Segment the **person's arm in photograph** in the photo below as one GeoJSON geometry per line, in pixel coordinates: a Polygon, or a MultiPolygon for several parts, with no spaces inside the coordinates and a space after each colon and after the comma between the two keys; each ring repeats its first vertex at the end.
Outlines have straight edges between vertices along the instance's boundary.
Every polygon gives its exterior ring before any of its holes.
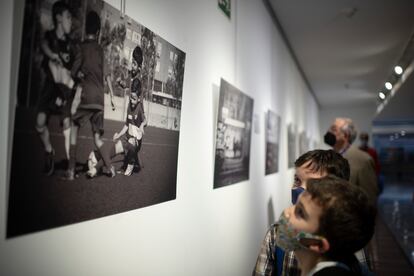
{"type": "Polygon", "coordinates": [[[117,140],[121,137],[126,133],[128,129],[128,125],[126,123],[118,134],[118,132],[114,133],[113,140],[115,141],[117,140]]]}
{"type": "Polygon", "coordinates": [[[112,79],[110,74],[106,75],[106,82],[108,86],[109,90],[110,99],[112,110],[115,110],[115,105],[113,101],[114,94],[113,91],[112,80],[110,79],[112,79]]]}
{"type": "Polygon", "coordinates": [[[138,105],[140,105],[140,110],[142,118],[142,121],[139,127],[143,134],[144,134],[144,128],[147,124],[147,120],[145,114],[143,103],[142,102],[138,105]]]}
{"type": "Polygon", "coordinates": [[[50,32],[46,32],[41,42],[41,47],[42,51],[45,55],[50,60],[57,63],[61,65],[62,63],[62,62],[58,54],[54,52],[50,49],[48,41],[51,34],[50,32]]]}

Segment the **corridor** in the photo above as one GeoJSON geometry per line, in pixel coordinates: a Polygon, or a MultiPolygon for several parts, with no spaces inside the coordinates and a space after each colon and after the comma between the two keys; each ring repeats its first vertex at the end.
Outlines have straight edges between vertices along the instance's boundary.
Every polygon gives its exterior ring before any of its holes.
{"type": "Polygon", "coordinates": [[[393,179],[385,183],[384,190],[379,199],[378,208],[378,215],[376,233],[374,237],[373,247],[374,255],[374,264],[377,276],[381,276],[392,275],[397,276],[414,275],[414,181],[397,182],[393,179]]]}

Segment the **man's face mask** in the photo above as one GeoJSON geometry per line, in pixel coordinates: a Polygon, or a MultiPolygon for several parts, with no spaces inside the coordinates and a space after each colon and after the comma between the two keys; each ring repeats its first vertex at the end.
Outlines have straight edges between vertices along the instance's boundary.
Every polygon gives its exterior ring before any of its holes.
{"type": "Polygon", "coordinates": [[[305,232],[296,230],[290,223],[283,211],[278,222],[278,226],[276,238],[276,245],[285,251],[292,251],[302,249],[308,249],[309,244],[322,244],[322,237],[305,232]]]}
{"type": "Polygon", "coordinates": [[[333,147],[336,143],[336,136],[332,133],[328,131],[324,136],[324,142],[330,146],[333,147]]]}
{"type": "Polygon", "coordinates": [[[302,187],[296,187],[298,188],[291,189],[291,196],[292,204],[295,205],[300,194],[304,191],[306,190],[302,187]]]}

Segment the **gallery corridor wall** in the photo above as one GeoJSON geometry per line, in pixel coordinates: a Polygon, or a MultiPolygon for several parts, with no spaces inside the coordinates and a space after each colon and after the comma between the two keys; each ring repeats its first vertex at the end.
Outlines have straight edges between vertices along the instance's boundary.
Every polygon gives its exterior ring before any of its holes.
{"type": "MultiPolygon", "coordinates": [[[[0,275],[101,275],[206,275],[250,275],[262,240],[270,220],[277,218],[283,208],[290,204],[290,189],[294,170],[287,165],[287,124],[294,124],[299,132],[304,131],[313,142],[318,142],[320,130],[318,108],[290,54],[262,1],[232,1],[231,19],[227,18],[217,6],[217,1],[156,1],[152,0],[126,1],[126,14],[178,47],[186,53],[179,145],[176,199],[159,204],[118,214],[7,239],[6,232],[11,147],[16,91],[17,70],[24,2],[7,0],[1,3],[0,27],[2,35],[0,57],[0,88],[1,92],[0,111],[0,202],[0,275]],[[252,135],[251,139],[249,180],[213,190],[215,134],[219,93],[220,77],[224,79],[254,99],[252,135]],[[265,176],[265,112],[270,109],[281,117],[281,135],[279,154],[279,172],[265,176]]],[[[108,1],[119,10],[119,1],[108,1]]]]}

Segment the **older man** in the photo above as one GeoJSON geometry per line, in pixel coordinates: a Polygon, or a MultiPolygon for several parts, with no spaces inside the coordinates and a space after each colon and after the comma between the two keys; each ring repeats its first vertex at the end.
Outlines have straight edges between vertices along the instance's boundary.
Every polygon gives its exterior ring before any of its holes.
{"type": "Polygon", "coordinates": [[[377,199],[378,191],[377,179],[375,169],[375,165],[371,157],[366,153],[354,146],[352,144],[357,135],[354,123],[348,118],[336,118],[325,135],[324,140],[328,145],[332,146],[335,151],[341,154],[348,160],[351,170],[350,183],[360,187],[367,195],[370,201],[375,204],[377,199]]]}

